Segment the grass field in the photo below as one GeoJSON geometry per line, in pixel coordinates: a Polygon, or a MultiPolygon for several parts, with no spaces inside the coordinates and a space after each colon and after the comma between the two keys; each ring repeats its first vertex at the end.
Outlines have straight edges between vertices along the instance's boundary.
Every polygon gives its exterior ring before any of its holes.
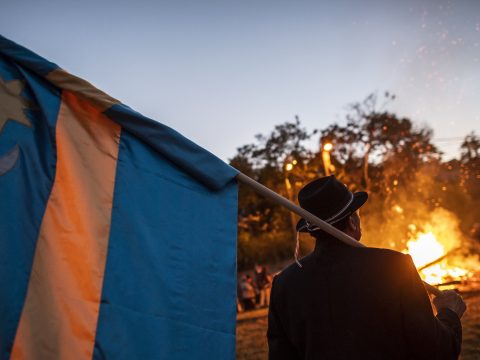
{"type": "MultiPolygon", "coordinates": [[[[265,309],[240,314],[237,323],[237,359],[244,360],[263,360],[267,359],[267,343],[266,339],[267,319],[267,310],[265,309]]],[[[463,329],[463,338],[462,351],[460,359],[465,360],[480,360],[480,294],[478,291],[463,295],[468,307],[467,311],[462,319],[463,329]]]]}

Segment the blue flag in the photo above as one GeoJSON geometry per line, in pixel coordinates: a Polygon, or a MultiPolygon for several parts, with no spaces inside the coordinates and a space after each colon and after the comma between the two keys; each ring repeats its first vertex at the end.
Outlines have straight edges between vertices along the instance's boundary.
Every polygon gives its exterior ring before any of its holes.
{"type": "Polygon", "coordinates": [[[143,116],[89,84],[10,40],[0,37],[0,289],[0,358],[75,359],[233,359],[235,355],[236,301],[236,269],[237,171],[170,128],[143,116]]]}

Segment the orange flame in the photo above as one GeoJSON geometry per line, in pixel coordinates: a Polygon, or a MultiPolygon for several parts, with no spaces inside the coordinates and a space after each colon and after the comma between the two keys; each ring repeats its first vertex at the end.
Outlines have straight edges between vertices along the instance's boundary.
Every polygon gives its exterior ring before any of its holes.
{"type": "MultiPolygon", "coordinates": [[[[411,256],[417,268],[420,268],[442,257],[446,252],[444,245],[439,242],[433,232],[430,231],[425,233],[418,233],[415,239],[413,239],[407,242],[407,251],[411,256]]],[[[468,274],[468,270],[461,267],[450,265],[448,257],[435,264],[420,271],[420,276],[429,283],[434,284],[439,284],[453,280],[461,280],[468,274]]]]}

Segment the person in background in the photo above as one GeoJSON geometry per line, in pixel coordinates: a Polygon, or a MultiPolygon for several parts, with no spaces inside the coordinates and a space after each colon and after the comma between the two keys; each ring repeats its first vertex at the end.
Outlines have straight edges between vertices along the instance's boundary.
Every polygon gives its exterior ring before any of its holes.
{"type": "Polygon", "coordinates": [[[242,290],[240,284],[242,282],[237,280],[237,295],[236,299],[237,309],[237,313],[240,313],[244,311],[241,300],[242,296],[242,290]]]}
{"type": "Polygon", "coordinates": [[[241,301],[243,308],[245,311],[254,309],[255,307],[255,302],[256,294],[252,279],[249,275],[243,275],[241,278],[240,286],[241,292],[241,301]]]}
{"type": "Polygon", "coordinates": [[[271,285],[271,277],[268,273],[266,267],[255,263],[254,270],[255,283],[258,293],[259,297],[258,301],[259,307],[267,307],[269,304],[271,285]]]}

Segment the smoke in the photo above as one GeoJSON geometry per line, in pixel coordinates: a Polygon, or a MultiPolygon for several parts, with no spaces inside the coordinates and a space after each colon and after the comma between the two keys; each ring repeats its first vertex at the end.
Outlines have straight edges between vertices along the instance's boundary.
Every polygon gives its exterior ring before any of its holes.
{"type": "Polygon", "coordinates": [[[448,252],[457,248],[461,247],[466,240],[459,228],[459,221],[456,215],[449,211],[443,208],[436,208],[429,214],[429,218],[426,223],[421,226],[423,233],[430,233],[434,234],[436,238],[443,246],[446,252],[448,252]]]}
{"type": "Polygon", "coordinates": [[[453,212],[442,206],[442,197],[444,185],[437,182],[435,175],[423,169],[415,175],[415,179],[407,184],[401,184],[385,196],[378,196],[371,194],[369,203],[361,213],[363,232],[363,241],[368,246],[394,249],[403,252],[415,251],[415,241],[423,239],[423,249],[419,250],[417,245],[416,251],[424,251],[424,262],[416,266],[421,266],[432,261],[446,254],[445,258],[429,269],[425,270],[425,274],[442,271],[449,271],[449,275],[441,277],[443,282],[460,278],[464,279],[471,274],[480,271],[479,246],[474,240],[464,235],[461,229],[461,219],[453,212]],[[425,250],[425,246],[432,248],[425,250]]]}

